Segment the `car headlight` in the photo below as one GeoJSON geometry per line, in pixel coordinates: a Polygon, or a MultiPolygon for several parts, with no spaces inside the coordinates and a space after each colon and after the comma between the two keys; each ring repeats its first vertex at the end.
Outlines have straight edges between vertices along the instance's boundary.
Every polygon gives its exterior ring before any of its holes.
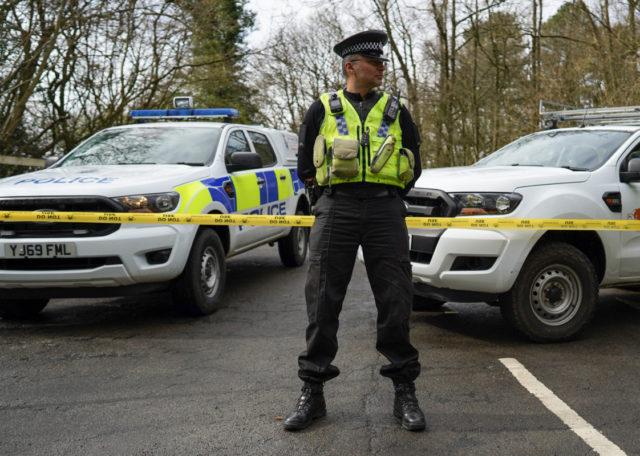
{"type": "Polygon", "coordinates": [[[168,212],[174,210],[178,205],[180,197],[178,193],[174,192],[167,192],[169,193],[146,194],[133,195],[113,198],[116,201],[122,205],[127,212],[155,212],[168,212]]]}
{"type": "Polygon", "coordinates": [[[522,199],[522,195],[515,193],[481,193],[467,192],[465,193],[450,193],[451,196],[457,204],[458,208],[458,215],[498,215],[510,213],[516,208],[522,199]]]}

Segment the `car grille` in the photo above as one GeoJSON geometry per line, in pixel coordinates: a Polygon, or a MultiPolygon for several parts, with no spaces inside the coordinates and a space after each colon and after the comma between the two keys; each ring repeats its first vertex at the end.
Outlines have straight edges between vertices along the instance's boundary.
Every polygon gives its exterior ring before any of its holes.
{"type": "MultiPolygon", "coordinates": [[[[411,217],[453,217],[458,213],[456,204],[452,198],[443,191],[430,189],[421,189],[413,188],[404,199],[407,205],[407,215],[411,217]]],[[[429,264],[431,260],[440,238],[444,230],[430,230],[427,234],[422,230],[418,230],[411,235],[410,254],[410,258],[412,262],[425,264],[429,264]]]]}
{"type": "MultiPolygon", "coordinates": [[[[45,238],[68,237],[92,237],[105,236],[118,230],[121,224],[108,224],[72,222],[65,223],[55,222],[8,222],[0,221],[0,238],[45,238]]],[[[105,197],[38,197],[36,198],[0,198],[0,211],[53,211],[76,212],[119,212],[123,209],[115,202],[105,197]]]]}
{"type": "Polygon", "coordinates": [[[408,205],[407,210],[408,216],[421,217],[454,217],[457,213],[457,207],[455,202],[449,195],[444,192],[439,190],[414,188],[403,198],[408,205]]]}

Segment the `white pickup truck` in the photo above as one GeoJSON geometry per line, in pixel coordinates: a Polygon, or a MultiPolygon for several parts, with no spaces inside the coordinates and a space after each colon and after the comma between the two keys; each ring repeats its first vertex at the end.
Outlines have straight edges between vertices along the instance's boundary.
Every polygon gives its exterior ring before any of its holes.
{"type": "MultiPolygon", "coordinates": [[[[446,302],[484,302],[499,305],[503,316],[523,335],[534,341],[558,341],[574,337],[592,317],[600,288],[640,284],[640,231],[595,231],[446,229],[442,230],[410,230],[410,246],[417,308],[434,307],[446,302]]],[[[409,216],[454,217],[570,219],[640,219],[640,126],[593,126],[544,130],[518,139],[471,166],[426,170],[406,198],[409,216]]]]}
{"type": "MultiPolygon", "coordinates": [[[[223,116],[227,121],[238,112],[232,109],[190,109],[132,111],[132,117],[146,122],[109,128],[95,134],[47,169],[0,180],[0,211],[138,212],[187,213],[245,213],[283,215],[309,214],[309,202],[296,171],[297,136],[291,133],[254,126],[212,121],[223,116]]],[[[188,313],[195,315],[209,314],[221,306],[225,280],[225,259],[266,243],[277,243],[282,262],[287,266],[299,266],[306,260],[308,228],[277,226],[220,226],[27,222],[0,221],[0,313],[6,317],[31,317],[40,312],[52,297],[114,296],[170,290],[176,304],[188,313]]]]}

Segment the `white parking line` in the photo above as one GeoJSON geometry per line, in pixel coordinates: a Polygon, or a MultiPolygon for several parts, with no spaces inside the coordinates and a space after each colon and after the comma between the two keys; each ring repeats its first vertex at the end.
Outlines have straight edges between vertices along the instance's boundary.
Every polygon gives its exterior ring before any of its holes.
{"type": "Polygon", "coordinates": [[[520,362],[513,358],[502,358],[500,360],[520,383],[527,390],[541,401],[543,405],[557,416],[575,433],[581,438],[594,450],[599,454],[603,456],[626,456],[626,454],[616,445],[609,440],[581,417],[542,383],[533,376],[520,362]]]}

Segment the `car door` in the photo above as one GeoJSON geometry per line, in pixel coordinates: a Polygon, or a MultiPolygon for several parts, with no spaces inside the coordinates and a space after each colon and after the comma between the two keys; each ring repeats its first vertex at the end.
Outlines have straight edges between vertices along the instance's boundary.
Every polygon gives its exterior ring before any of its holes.
{"type": "MultiPolygon", "coordinates": [[[[229,180],[224,183],[226,194],[230,199],[233,211],[239,213],[260,213],[260,185],[257,173],[261,168],[229,172],[229,180]]],[[[253,152],[251,145],[244,129],[237,128],[229,132],[224,149],[224,159],[225,165],[231,165],[231,155],[237,152],[253,152]]],[[[257,242],[262,237],[260,226],[244,225],[246,226],[230,226],[230,230],[235,231],[231,237],[235,242],[235,249],[241,249],[257,242]]]]}
{"type": "MultiPolygon", "coordinates": [[[[247,129],[247,133],[253,150],[262,158],[263,169],[256,171],[258,185],[260,193],[260,213],[264,215],[285,215],[292,214],[291,206],[293,198],[293,190],[290,172],[279,163],[273,145],[267,135],[263,132],[247,129]]],[[[287,227],[281,226],[265,226],[261,233],[266,239],[287,232],[287,227]]]]}
{"type": "MultiPolygon", "coordinates": [[[[619,256],[620,277],[627,279],[636,278],[640,278],[640,231],[620,231],[621,240],[619,256]]],[[[640,220],[640,182],[620,182],[621,203],[622,205],[621,218],[629,220],[640,220]]],[[[631,149],[624,158],[618,169],[626,171],[626,164],[632,158],[640,158],[640,142],[637,142],[631,149]]]]}

